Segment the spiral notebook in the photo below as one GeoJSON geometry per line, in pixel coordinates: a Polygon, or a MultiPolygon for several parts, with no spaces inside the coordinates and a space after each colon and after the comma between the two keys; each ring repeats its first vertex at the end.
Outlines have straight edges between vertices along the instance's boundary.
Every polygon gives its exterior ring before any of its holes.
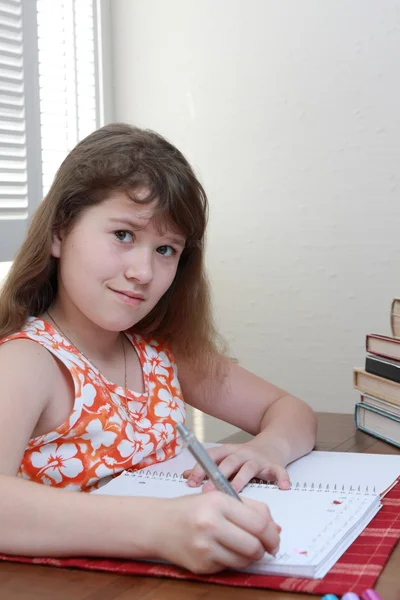
{"type": "MultiPolygon", "coordinates": [[[[248,484],[241,494],[267,504],[275,521],[282,526],[280,550],[276,557],[267,554],[259,561],[253,563],[245,570],[252,573],[314,578],[322,578],[364,529],[381,507],[380,496],[394,485],[400,473],[400,456],[391,456],[322,452],[313,452],[288,466],[292,489],[283,491],[273,484],[258,482],[248,484]]],[[[93,493],[102,494],[141,496],[165,498],[201,493],[198,488],[190,488],[180,474],[193,465],[193,459],[186,450],[178,457],[143,470],[123,473],[93,493]]]]}

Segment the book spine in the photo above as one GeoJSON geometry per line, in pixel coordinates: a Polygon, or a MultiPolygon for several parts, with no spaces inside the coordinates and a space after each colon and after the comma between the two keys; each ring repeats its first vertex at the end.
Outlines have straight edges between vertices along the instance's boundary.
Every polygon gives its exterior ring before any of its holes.
{"type": "Polygon", "coordinates": [[[398,365],[385,362],[378,360],[372,357],[367,356],[365,363],[365,370],[369,373],[373,374],[386,379],[400,383],[400,364],[398,365]]]}
{"type": "Polygon", "coordinates": [[[381,410],[383,413],[400,418],[400,408],[392,403],[385,401],[379,399],[373,396],[366,394],[360,394],[360,404],[363,406],[367,406],[373,408],[377,410],[381,410]],[[370,403],[378,402],[378,407],[370,403]]]}
{"type": "Polygon", "coordinates": [[[400,398],[398,397],[399,393],[400,384],[372,374],[364,371],[359,371],[358,369],[354,369],[353,374],[353,387],[363,393],[370,395],[379,399],[393,404],[400,407],[400,398]],[[383,392],[375,387],[383,383],[386,384],[384,392],[383,392]],[[371,378],[371,380],[360,384],[360,374],[364,379],[371,378]]]}
{"type": "MultiPolygon", "coordinates": [[[[390,414],[385,411],[381,411],[383,410],[364,404],[366,403],[358,402],[360,403],[356,403],[356,411],[355,411],[357,414],[357,406],[360,411],[362,409],[382,416],[386,418],[394,421],[400,424],[400,417],[390,414]]],[[[356,423],[357,425],[357,420],[356,423]]]]}
{"type": "Polygon", "coordinates": [[[394,361],[400,360],[400,356],[394,355],[387,351],[376,351],[371,348],[371,342],[377,339],[381,341],[388,342],[396,343],[400,345],[400,338],[388,338],[385,336],[377,336],[373,334],[367,334],[366,339],[365,348],[366,346],[366,352],[370,354],[390,360],[396,360],[394,361]]]}
{"type": "Polygon", "coordinates": [[[392,334],[394,338],[400,338],[400,299],[394,298],[392,302],[390,314],[390,321],[392,334]]]}
{"type": "Polygon", "coordinates": [[[357,403],[355,407],[355,411],[354,416],[357,429],[361,431],[388,443],[400,448],[400,443],[377,432],[360,424],[360,414],[362,414],[362,411],[368,410],[375,413],[400,423],[400,420],[387,414],[373,408],[357,403]]]}

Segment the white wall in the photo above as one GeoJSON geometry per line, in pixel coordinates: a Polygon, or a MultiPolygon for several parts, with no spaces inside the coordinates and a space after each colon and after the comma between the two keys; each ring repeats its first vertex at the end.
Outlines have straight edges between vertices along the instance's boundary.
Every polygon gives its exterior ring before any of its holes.
{"type": "Polygon", "coordinates": [[[351,412],[357,395],[352,389],[352,367],[363,363],[366,332],[389,333],[389,308],[392,297],[400,294],[399,186],[400,94],[400,1],[390,0],[180,0],[113,0],[112,7],[116,119],[155,129],[177,144],[192,162],[208,191],[212,210],[207,250],[218,321],[236,356],[247,367],[309,401],[316,410],[351,412]]]}

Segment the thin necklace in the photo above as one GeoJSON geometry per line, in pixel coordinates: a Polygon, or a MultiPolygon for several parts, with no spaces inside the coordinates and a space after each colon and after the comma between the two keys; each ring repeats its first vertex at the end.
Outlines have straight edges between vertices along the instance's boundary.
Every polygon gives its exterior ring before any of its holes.
{"type": "MultiPolygon", "coordinates": [[[[72,341],[65,333],[63,330],[54,319],[50,314],[48,310],[46,310],[46,313],[50,319],[54,324],[59,331],[70,344],[90,363],[95,366],[98,371],[100,371],[93,361],[88,358],[72,341]]],[[[124,388],[127,389],[127,363],[125,346],[124,341],[124,337],[122,334],[121,339],[122,347],[124,358],[124,388]]]]}

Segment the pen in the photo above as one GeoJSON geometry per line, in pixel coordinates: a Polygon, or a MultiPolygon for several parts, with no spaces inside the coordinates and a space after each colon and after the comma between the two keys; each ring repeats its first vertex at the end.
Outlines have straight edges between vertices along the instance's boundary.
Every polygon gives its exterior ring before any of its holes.
{"type": "Polygon", "coordinates": [[[177,424],[176,428],[187,445],[189,450],[195,459],[201,466],[204,470],[206,474],[215,486],[217,490],[221,491],[241,501],[242,501],[239,495],[232,487],[229,482],[220,471],[217,465],[193,433],[188,430],[183,424],[177,424]]]}

